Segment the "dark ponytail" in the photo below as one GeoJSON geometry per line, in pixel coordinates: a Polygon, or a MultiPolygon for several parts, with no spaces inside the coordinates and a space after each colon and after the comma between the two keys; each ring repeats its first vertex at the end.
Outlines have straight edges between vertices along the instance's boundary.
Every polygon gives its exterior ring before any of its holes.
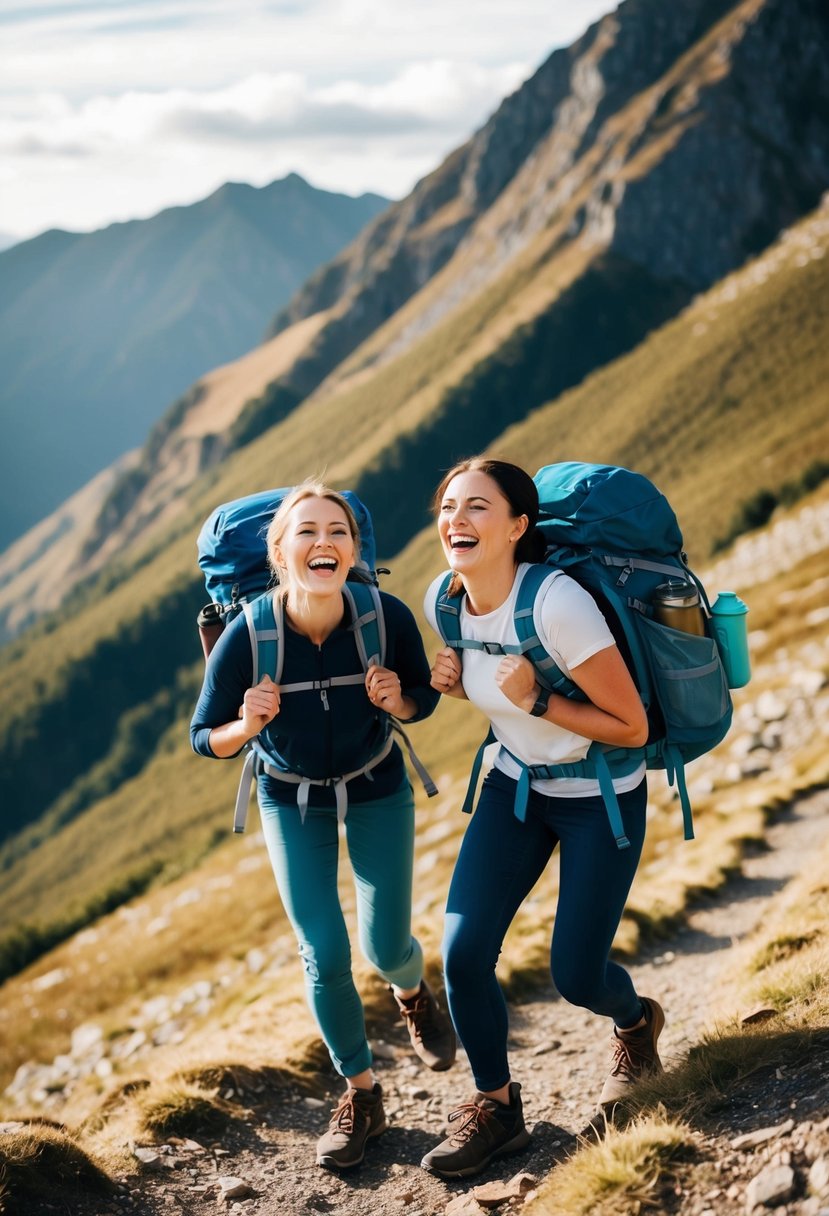
{"type": "Polygon", "coordinates": [[[539,527],[531,524],[519,540],[516,546],[516,562],[540,563],[544,560],[547,544],[545,536],[539,527]]]}

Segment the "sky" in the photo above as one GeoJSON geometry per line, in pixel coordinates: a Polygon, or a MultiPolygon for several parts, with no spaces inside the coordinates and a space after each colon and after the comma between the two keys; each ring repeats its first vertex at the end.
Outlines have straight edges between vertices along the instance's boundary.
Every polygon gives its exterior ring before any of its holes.
{"type": "Polygon", "coordinates": [[[611,0],[0,0],[0,236],[28,237],[53,227],[86,232],[116,221],[149,217],[168,206],[195,202],[229,180],[261,186],[296,171],[317,187],[357,195],[368,190],[398,199],[484,122],[503,98],[530,76],[555,47],[568,45],[599,17],[617,6],[611,0]]]}

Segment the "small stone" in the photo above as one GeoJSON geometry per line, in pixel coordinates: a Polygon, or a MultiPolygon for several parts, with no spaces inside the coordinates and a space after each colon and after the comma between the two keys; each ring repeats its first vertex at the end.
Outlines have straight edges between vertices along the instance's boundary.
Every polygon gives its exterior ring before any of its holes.
{"type": "Polygon", "coordinates": [[[260,974],[264,969],[267,964],[267,958],[263,951],[256,948],[249,950],[245,957],[245,963],[249,971],[253,974],[260,974]]]}
{"type": "Polygon", "coordinates": [[[554,1039],[541,1044],[532,1049],[530,1054],[534,1057],[540,1056],[556,1050],[561,1047],[561,1042],[554,1039]]]}
{"type": "Polygon", "coordinates": [[[444,1210],[445,1216],[485,1216],[485,1209],[480,1206],[471,1194],[460,1194],[450,1201],[444,1210]]]}
{"type": "Polygon", "coordinates": [[[218,1183],[221,1192],[220,1196],[220,1200],[226,1202],[230,1200],[252,1196],[254,1193],[249,1184],[240,1178],[233,1176],[223,1176],[218,1179],[218,1183]]]}
{"type": "Polygon", "coordinates": [[[809,1183],[809,1191],[816,1195],[821,1196],[829,1193],[829,1158],[823,1156],[816,1159],[810,1168],[808,1177],[809,1183]]]}
{"type": "Polygon", "coordinates": [[[396,1048],[392,1045],[382,1040],[373,1040],[370,1045],[372,1055],[377,1059],[389,1061],[393,1061],[397,1059],[398,1054],[396,1048]]]}
{"type": "Polygon", "coordinates": [[[323,1100],[310,1096],[306,1096],[302,1101],[305,1106],[310,1109],[319,1109],[325,1106],[326,1104],[323,1100]]]}
{"type": "Polygon", "coordinates": [[[537,1179],[528,1173],[522,1173],[507,1181],[496,1181],[476,1186],[472,1189],[471,1194],[476,1201],[485,1207],[495,1207],[510,1200],[524,1197],[537,1183],[537,1179]]]}
{"type": "Polygon", "coordinates": [[[756,1206],[771,1207],[785,1202],[792,1194],[795,1182],[794,1172],[790,1166],[768,1166],[751,1180],[746,1190],[746,1210],[750,1214],[756,1206]]]}
{"type": "Polygon", "coordinates": [[[163,1166],[164,1162],[163,1155],[154,1148],[137,1146],[133,1148],[133,1156],[143,1164],[151,1168],[163,1166]]]}
{"type": "Polygon", "coordinates": [[[731,1147],[736,1150],[757,1147],[791,1131],[794,1126],[794,1121],[790,1119],[779,1125],[758,1129],[752,1132],[741,1135],[731,1141],[731,1147]]]}
{"type": "Polygon", "coordinates": [[[79,1026],[72,1032],[70,1053],[75,1057],[84,1055],[101,1042],[103,1038],[103,1031],[100,1026],[93,1024],[84,1024],[79,1026]]]}

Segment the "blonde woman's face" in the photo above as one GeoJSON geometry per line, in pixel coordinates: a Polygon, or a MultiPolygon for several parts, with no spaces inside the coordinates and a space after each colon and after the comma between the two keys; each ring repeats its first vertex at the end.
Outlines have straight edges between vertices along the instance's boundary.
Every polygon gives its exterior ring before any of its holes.
{"type": "Polygon", "coordinates": [[[292,590],[302,590],[308,594],[324,596],[339,593],[355,558],[355,547],[346,515],[340,505],[326,498],[310,496],[296,503],[289,513],[283,533],[273,552],[280,571],[280,581],[286,582],[292,590]]]}

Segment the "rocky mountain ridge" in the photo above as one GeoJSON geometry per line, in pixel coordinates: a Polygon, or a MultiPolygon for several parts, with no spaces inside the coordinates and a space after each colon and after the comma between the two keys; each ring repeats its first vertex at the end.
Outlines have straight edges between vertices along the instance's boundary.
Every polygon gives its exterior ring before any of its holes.
{"type": "MultiPolygon", "coordinates": [[[[582,377],[594,361],[610,358],[773,239],[778,231],[816,203],[829,182],[829,128],[820,117],[829,107],[829,27],[816,0],[797,0],[796,10],[778,0],[698,1],[668,9],[649,0],[628,0],[567,50],[556,51],[525,85],[505,101],[477,135],[362,233],[352,246],[309,280],[276,322],[277,339],[263,347],[256,379],[240,365],[238,383],[213,418],[208,376],[162,422],[129,472],[114,481],[97,521],[79,547],[83,566],[100,565],[112,545],[127,546],[158,518],[168,518],[193,480],[301,404],[348,396],[419,350],[445,345],[477,300],[488,300],[484,320],[462,322],[475,340],[451,338],[458,351],[438,375],[424,371],[424,383],[452,431],[451,413],[478,383],[534,379],[533,388],[516,387],[513,420],[582,377]]],[[[438,457],[447,440],[436,432],[424,442],[438,457]]]]}
{"type": "Polygon", "coordinates": [[[50,231],[0,253],[0,357],[4,370],[0,399],[4,420],[4,441],[0,463],[0,548],[8,543],[127,450],[144,442],[151,427],[199,375],[224,360],[238,357],[260,340],[274,312],[318,265],[338,252],[388,201],[372,194],[354,198],[315,189],[296,174],[261,188],[230,182],[199,203],[166,209],[150,219],[112,225],[89,234],[50,231]]]}

